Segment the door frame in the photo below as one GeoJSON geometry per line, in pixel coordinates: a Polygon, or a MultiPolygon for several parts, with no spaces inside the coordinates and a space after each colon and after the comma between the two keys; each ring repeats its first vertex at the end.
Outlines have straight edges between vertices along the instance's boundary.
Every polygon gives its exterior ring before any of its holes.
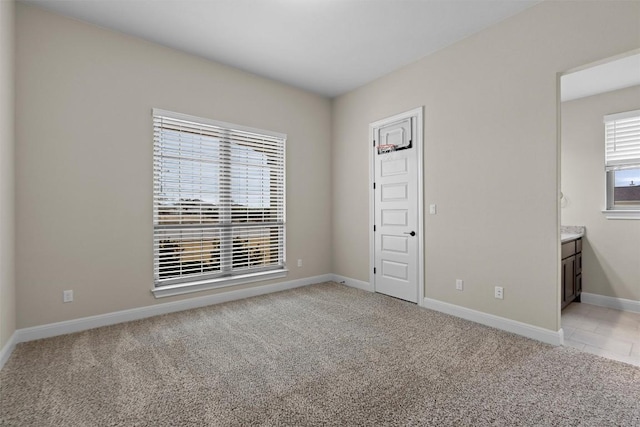
{"type": "Polygon", "coordinates": [[[414,118],[416,132],[414,145],[416,149],[417,163],[418,212],[417,221],[418,252],[417,257],[418,269],[417,273],[418,289],[418,306],[423,306],[425,289],[424,274],[424,198],[423,194],[424,190],[424,186],[423,169],[424,165],[423,144],[423,136],[424,132],[423,123],[424,105],[411,110],[370,123],[369,128],[369,139],[368,143],[369,159],[369,223],[370,277],[369,281],[373,291],[376,292],[376,283],[374,271],[375,261],[375,237],[373,229],[375,222],[375,195],[373,185],[375,178],[375,164],[374,129],[395,122],[408,118],[414,118]]]}

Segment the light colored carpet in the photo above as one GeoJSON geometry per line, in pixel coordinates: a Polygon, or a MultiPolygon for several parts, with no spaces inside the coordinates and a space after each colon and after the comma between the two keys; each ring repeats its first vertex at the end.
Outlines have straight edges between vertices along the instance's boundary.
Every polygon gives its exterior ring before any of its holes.
{"type": "Polygon", "coordinates": [[[0,375],[0,425],[21,426],[197,426],[304,425],[551,426],[640,426],[640,369],[568,348],[550,346],[422,308],[408,303],[329,282],[274,294],[18,345],[0,375]]]}

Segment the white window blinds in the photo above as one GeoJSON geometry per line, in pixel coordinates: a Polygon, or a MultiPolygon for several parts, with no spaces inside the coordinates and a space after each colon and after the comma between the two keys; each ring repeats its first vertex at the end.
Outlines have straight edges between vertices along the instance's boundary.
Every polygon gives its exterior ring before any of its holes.
{"type": "Polygon", "coordinates": [[[153,211],[154,235],[154,279],[156,287],[252,274],[285,268],[285,135],[262,131],[161,110],[153,109],[154,140],[154,172],[153,211]]]}
{"type": "Polygon", "coordinates": [[[605,164],[606,170],[617,170],[640,167],[640,110],[636,110],[604,116],[605,130],[605,164]]]}

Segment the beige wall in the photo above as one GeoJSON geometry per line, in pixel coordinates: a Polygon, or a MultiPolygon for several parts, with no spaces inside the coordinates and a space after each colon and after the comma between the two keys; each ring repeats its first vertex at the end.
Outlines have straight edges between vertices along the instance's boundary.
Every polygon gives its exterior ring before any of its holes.
{"type": "Polygon", "coordinates": [[[436,202],[439,214],[425,217],[425,296],[552,330],[559,329],[558,244],[559,233],[557,119],[556,83],[557,73],[590,62],[637,48],[640,43],[640,2],[544,2],[514,17],[335,100],[333,112],[333,273],[364,280],[369,278],[368,175],[368,123],[424,104],[425,108],[424,192],[426,205],[436,202]],[[504,300],[493,299],[493,289],[495,285],[504,286],[504,300]],[[465,279],[465,292],[455,291],[455,278],[465,279]]]}
{"type": "Polygon", "coordinates": [[[587,230],[583,253],[583,292],[640,301],[640,220],[607,220],[601,211],[605,208],[604,133],[603,116],[612,113],[640,109],[640,86],[633,87],[562,103],[562,143],[561,147],[562,169],[562,190],[567,200],[566,206],[561,209],[561,217],[563,225],[585,225],[587,230]]]}
{"type": "Polygon", "coordinates": [[[15,313],[14,230],[14,93],[14,0],[0,2],[0,170],[0,350],[8,342],[15,329],[15,313]]]}
{"type": "Polygon", "coordinates": [[[367,282],[369,277],[368,206],[368,123],[424,104],[425,108],[425,204],[438,203],[438,214],[425,216],[425,296],[553,330],[559,329],[558,250],[558,177],[556,73],[640,47],[639,25],[640,2],[544,2],[523,13],[332,101],[192,56],[20,4],[17,8],[16,199],[17,225],[17,327],[21,328],[165,302],[152,298],[151,149],[151,108],[155,107],[288,133],[288,260],[293,267],[297,258],[304,258],[304,268],[292,267],[288,280],[332,272],[367,282]],[[61,302],[62,289],[75,289],[75,301],[69,305],[61,302]],[[505,287],[505,300],[493,299],[493,286],[505,287]],[[454,291],[455,278],[465,279],[465,292],[454,291]]]}
{"type": "MultiPolygon", "coordinates": [[[[152,295],[152,139],[151,109],[155,107],[288,134],[287,151],[287,255],[291,269],[286,281],[330,272],[330,127],[330,100],[144,41],[53,14],[38,8],[17,4],[17,119],[16,123],[17,259],[17,324],[21,328],[170,301],[175,298],[154,299],[152,295]],[[74,289],[75,302],[62,304],[62,290],[74,289]],[[303,268],[296,267],[297,258],[303,258],[303,268]]],[[[181,297],[185,298],[207,294],[200,293],[181,297]]]]}

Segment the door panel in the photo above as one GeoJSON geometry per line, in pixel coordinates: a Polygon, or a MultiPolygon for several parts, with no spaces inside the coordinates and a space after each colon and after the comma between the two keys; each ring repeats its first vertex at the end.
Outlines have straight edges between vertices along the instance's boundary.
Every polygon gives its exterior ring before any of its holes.
{"type": "Polygon", "coordinates": [[[401,226],[406,227],[408,224],[408,211],[401,209],[381,209],[381,226],[401,226]]]}
{"type": "Polygon", "coordinates": [[[404,254],[408,254],[408,237],[404,236],[388,235],[381,235],[381,250],[384,252],[396,252],[404,254]]]}
{"type": "Polygon", "coordinates": [[[383,202],[398,201],[402,201],[407,199],[408,195],[408,187],[407,183],[395,183],[391,184],[381,185],[381,198],[383,202]]]}
{"type": "Polygon", "coordinates": [[[407,263],[397,262],[391,261],[387,259],[382,259],[382,277],[406,281],[409,277],[409,267],[407,263]]]}
{"type": "Polygon", "coordinates": [[[380,165],[381,169],[380,174],[383,177],[387,177],[395,175],[402,175],[407,173],[408,171],[407,159],[403,158],[397,159],[390,158],[390,159],[380,161],[380,165]]]}

